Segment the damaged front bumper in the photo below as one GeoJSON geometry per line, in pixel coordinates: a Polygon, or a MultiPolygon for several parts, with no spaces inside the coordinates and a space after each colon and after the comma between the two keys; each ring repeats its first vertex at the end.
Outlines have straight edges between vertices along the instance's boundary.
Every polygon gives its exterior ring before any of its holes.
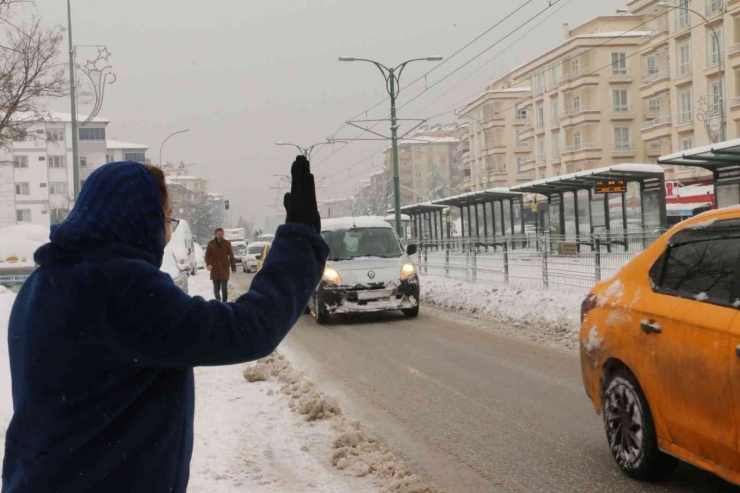
{"type": "Polygon", "coordinates": [[[320,308],[328,315],[351,313],[361,313],[412,309],[418,306],[420,290],[418,277],[414,275],[404,280],[366,284],[353,286],[329,285],[322,281],[315,294],[320,308]]]}

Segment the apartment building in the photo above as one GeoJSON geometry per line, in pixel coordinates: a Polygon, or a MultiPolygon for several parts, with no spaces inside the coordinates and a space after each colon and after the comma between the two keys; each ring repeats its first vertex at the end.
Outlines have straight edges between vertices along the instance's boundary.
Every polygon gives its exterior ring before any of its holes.
{"type": "MultiPolygon", "coordinates": [[[[641,129],[641,137],[645,144],[641,161],[652,162],[661,155],[740,137],[740,0],[672,0],[665,2],[654,0],[632,0],[628,5],[631,13],[659,18],[653,35],[643,40],[640,46],[640,62],[641,78],[639,91],[646,117],[641,129]]],[[[699,168],[666,167],[667,178],[687,183],[711,180],[711,175],[699,168]]]]}
{"type": "MultiPolygon", "coordinates": [[[[14,142],[11,148],[0,151],[0,227],[23,222],[30,222],[42,225],[51,225],[61,222],[66,216],[72,205],[73,185],[71,115],[62,113],[51,113],[31,124],[23,141],[14,142]]],[[[78,128],[79,144],[80,178],[83,182],[97,167],[134,152],[137,160],[144,160],[147,146],[106,140],[106,128],[110,120],[98,117],[78,128]]]]}

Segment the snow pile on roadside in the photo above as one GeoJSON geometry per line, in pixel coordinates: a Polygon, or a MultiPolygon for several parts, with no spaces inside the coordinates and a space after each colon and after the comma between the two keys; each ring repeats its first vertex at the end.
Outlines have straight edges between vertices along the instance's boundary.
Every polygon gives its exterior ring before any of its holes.
{"type": "Polygon", "coordinates": [[[307,380],[302,372],[296,371],[282,354],[276,352],[271,355],[246,368],[243,374],[248,381],[258,381],[264,377],[269,381],[276,381],[282,383],[280,392],[291,397],[289,407],[299,414],[308,422],[316,420],[330,420],[332,428],[335,432],[331,462],[338,469],[358,478],[371,477],[376,485],[381,488],[381,493],[439,493],[437,489],[429,485],[419,476],[412,473],[404,461],[398,457],[374,435],[365,430],[359,422],[352,420],[343,414],[337,401],[317,390],[311,382],[307,380]]]}
{"type": "Polygon", "coordinates": [[[496,328],[501,331],[513,335],[523,336],[539,342],[552,343],[571,348],[579,347],[580,306],[584,298],[583,294],[563,292],[552,290],[530,290],[501,285],[474,283],[434,276],[421,276],[421,298],[423,303],[446,310],[453,310],[467,314],[478,320],[496,322],[496,328]]]}
{"type": "Polygon", "coordinates": [[[15,300],[16,295],[4,287],[0,285],[0,462],[1,464],[4,456],[4,444],[6,431],[12,417],[13,412],[11,380],[8,349],[7,342],[7,328],[11,309],[15,300]]]}

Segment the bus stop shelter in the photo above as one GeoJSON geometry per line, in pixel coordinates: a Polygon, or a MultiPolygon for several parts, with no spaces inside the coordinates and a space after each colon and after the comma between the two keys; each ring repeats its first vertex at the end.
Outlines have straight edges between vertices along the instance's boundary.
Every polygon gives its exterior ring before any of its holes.
{"type": "Polygon", "coordinates": [[[719,208],[740,204],[740,138],[720,143],[696,148],[660,157],[657,162],[662,165],[697,167],[707,170],[712,173],[715,192],[715,205],[719,208]]]}
{"type": "MultiPolygon", "coordinates": [[[[449,231],[444,232],[450,228],[445,226],[445,216],[444,211],[447,207],[440,205],[434,205],[429,202],[415,204],[401,207],[401,213],[410,217],[411,227],[411,238],[416,240],[421,239],[431,239],[440,240],[449,237],[449,231]]],[[[395,212],[393,209],[387,212],[391,214],[395,212]]],[[[408,231],[406,235],[408,238],[408,231]]]]}
{"type": "Polygon", "coordinates": [[[521,193],[513,193],[507,188],[495,188],[486,190],[468,193],[436,200],[432,204],[459,208],[461,213],[461,237],[491,237],[522,234],[524,230],[523,215],[523,198],[521,193]]]}
{"type": "Polygon", "coordinates": [[[536,181],[512,187],[510,191],[543,195],[548,201],[548,216],[543,220],[545,231],[549,230],[550,235],[576,241],[580,236],[602,231],[651,228],[666,225],[666,208],[664,171],[661,166],[650,164],[619,164],[536,181]]]}

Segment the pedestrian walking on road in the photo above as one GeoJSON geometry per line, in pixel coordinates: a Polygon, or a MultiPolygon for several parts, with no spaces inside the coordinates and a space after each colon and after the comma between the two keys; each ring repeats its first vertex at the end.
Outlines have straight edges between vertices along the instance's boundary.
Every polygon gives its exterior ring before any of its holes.
{"type": "Polygon", "coordinates": [[[14,414],[5,437],[5,454],[2,472],[2,493],[186,493],[194,435],[194,367],[237,364],[262,358],[273,352],[300,317],[323,274],[329,249],[321,237],[313,176],[308,161],[300,156],[293,164],[286,223],[277,230],[269,257],[245,294],[229,304],[186,295],[160,267],[173,220],[165,177],[161,169],[132,162],[103,164],[88,177],[67,220],[51,228],[50,241],[34,254],[39,267],[23,284],[10,314],[8,337],[14,414]]]}
{"type": "Polygon", "coordinates": [[[210,271],[210,277],[213,282],[215,299],[220,301],[227,302],[228,298],[228,283],[230,275],[229,267],[232,273],[236,273],[236,264],[234,255],[231,244],[228,240],[224,239],[224,230],[218,227],[215,231],[215,237],[208,244],[205,256],[205,260],[208,272],[210,271]]]}

